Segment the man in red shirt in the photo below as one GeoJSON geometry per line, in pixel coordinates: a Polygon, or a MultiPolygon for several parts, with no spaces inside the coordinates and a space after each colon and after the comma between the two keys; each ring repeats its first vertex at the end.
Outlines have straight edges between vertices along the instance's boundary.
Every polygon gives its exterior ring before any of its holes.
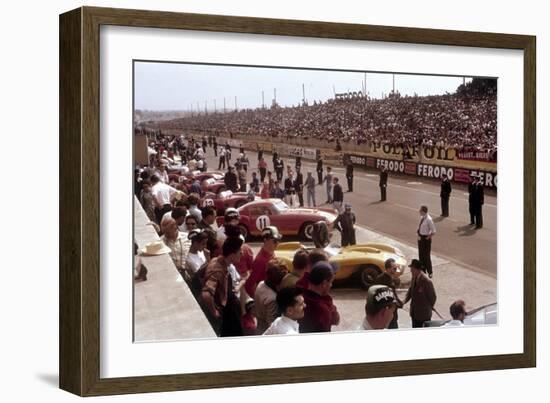
{"type": "Polygon", "coordinates": [[[334,277],[332,268],[328,262],[321,261],[315,264],[311,271],[309,279],[309,288],[305,290],[303,295],[306,306],[304,317],[299,322],[300,333],[326,332],[330,332],[333,325],[338,325],[340,321],[340,317],[336,307],[333,302],[332,298],[329,294],[334,277]]]}
{"type": "Polygon", "coordinates": [[[268,261],[274,258],[274,253],[276,248],[282,237],[278,230],[275,226],[269,226],[264,228],[262,232],[263,245],[253,262],[252,267],[252,272],[247,280],[245,284],[245,290],[249,296],[254,296],[257,285],[262,281],[266,279],[266,270],[268,261]]]}

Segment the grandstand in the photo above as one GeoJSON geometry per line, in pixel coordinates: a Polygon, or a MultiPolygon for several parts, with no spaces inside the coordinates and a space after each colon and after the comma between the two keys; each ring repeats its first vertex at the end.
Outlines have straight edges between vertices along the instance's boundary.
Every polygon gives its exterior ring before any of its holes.
{"type": "Polygon", "coordinates": [[[475,150],[496,153],[497,145],[497,98],[496,79],[476,79],[459,87],[456,92],[451,94],[424,96],[401,96],[398,92],[392,93],[382,99],[373,99],[361,96],[344,99],[331,99],[326,102],[317,102],[290,107],[282,107],[274,105],[270,108],[249,109],[227,112],[196,113],[191,116],[164,122],[157,122],[156,128],[187,131],[195,133],[214,134],[230,138],[233,133],[239,136],[261,136],[281,139],[302,138],[334,142],[338,139],[343,142],[360,144],[369,143],[388,144],[405,147],[419,146],[428,147],[433,146],[454,148],[458,150],[475,150]]]}

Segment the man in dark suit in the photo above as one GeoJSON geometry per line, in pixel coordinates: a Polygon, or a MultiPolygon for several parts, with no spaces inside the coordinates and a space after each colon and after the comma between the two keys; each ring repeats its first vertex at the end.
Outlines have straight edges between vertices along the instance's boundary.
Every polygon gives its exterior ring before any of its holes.
{"type": "Polygon", "coordinates": [[[432,315],[432,311],[435,305],[436,299],[436,293],[432,282],[422,270],[422,266],[419,260],[413,259],[409,265],[412,277],[410,286],[407,292],[406,297],[403,303],[405,304],[411,300],[410,313],[413,328],[423,327],[424,322],[431,320],[432,315]]]}
{"type": "Polygon", "coordinates": [[[294,187],[296,192],[298,196],[299,203],[299,207],[303,207],[304,205],[303,192],[303,188],[304,182],[303,175],[299,167],[297,167],[296,172],[296,177],[294,181],[294,187]]]}
{"type": "Polygon", "coordinates": [[[469,205],[470,225],[474,225],[475,223],[475,200],[476,184],[477,180],[476,175],[472,173],[470,176],[470,182],[468,186],[468,191],[469,195],[468,200],[469,205]]]}
{"type": "Polygon", "coordinates": [[[238,190],[238,179],[233,167],[229,166],[224,178],[224,182],[226,186],[226,188],[232,191],[233,192],[237,192],[238,190]]]}
{"type": "Polygon", "coordinates": [[[379,184],[381,195],[381,201],[386,201],[386,194],[388,175],[387,170],[383,166],[380,172],[380,177],[379,184]]]}
{"type": "Polygon", "coordinates": [[[484,188],[481,177],[478,176],[475,186],[474,191],[474,214],[475,228],[480,230],[483,226],[483,222],[482,207],[484,203],[484,188]]]}
{"type": "Polygon", "coordinates": [[[276,173],[277,180],[280,181],[282,180],[283,176],[284,167],[284,163],[282,159],[278,156],[277,157],[274,162],[274,169],[276,173]]]}
{"type": "Polygon", "coordinates": [[[353,192],[353,175],[354,167],[351,161],[348,157],[346,165],[346,172],[347,184],[348,188],[347,191],[349,192],[353,192]]]}
{"type": "Polygon", "coordinates": [[[449,202],[450,196],[452,189],[451,184],[446,174],[442,172],[442,178],[440,195],[441,199],[441,212],[442,210],[441,217],[449,217],[449,202]]]}
{"type": "Polygon", "coordinates": [[[323,182],[323,161],[321,156],[319,155],[317,159],[317,165],[316,169],[318,177],[318,183],[320,186],[323,182]]]}

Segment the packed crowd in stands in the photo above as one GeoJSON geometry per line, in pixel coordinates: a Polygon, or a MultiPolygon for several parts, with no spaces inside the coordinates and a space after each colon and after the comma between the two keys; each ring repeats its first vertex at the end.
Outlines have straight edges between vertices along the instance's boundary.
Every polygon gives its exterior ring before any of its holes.
{"type": "Polygon", "coordinates": [[[297,106],[249,109],[230,112],[201,114],[163,123],[163,128],[217,134],[229,137],[234,134],[241,136],[262,136],[283,139],[297,138],[306,139],[310,138],[334,142],[338,139],[346,143],[361,144],[367,143],[388,144],[400,146],[431,146],[450,147],[463,150],[497,151],[497,103],[496,80],[475,79],[465,85],[461,85],[454,94],[426,96],[401,96],[397,91],[382,99],[363,97],[336,99],[297,106]]]}

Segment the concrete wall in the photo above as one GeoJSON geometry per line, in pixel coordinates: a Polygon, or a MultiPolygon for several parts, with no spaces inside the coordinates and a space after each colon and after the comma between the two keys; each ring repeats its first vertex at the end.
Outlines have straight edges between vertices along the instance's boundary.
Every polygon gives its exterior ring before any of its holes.
{"type": "MultiPolygon", "coordinates": [[[[217,337],[187,285],[181,277],[169,255],[165,254],[159,256],[141,257],[143,263],[148,269],[148,281],[134,283],[134,341],[139,342],[167,340],[217,337]]],[[[147,224],[149,221],[139,202],[134,197],[134,218],[135,224],[134,233],[135,239],[140,249],[149,242],[160,240],[152,226],[147,224]]]]}

